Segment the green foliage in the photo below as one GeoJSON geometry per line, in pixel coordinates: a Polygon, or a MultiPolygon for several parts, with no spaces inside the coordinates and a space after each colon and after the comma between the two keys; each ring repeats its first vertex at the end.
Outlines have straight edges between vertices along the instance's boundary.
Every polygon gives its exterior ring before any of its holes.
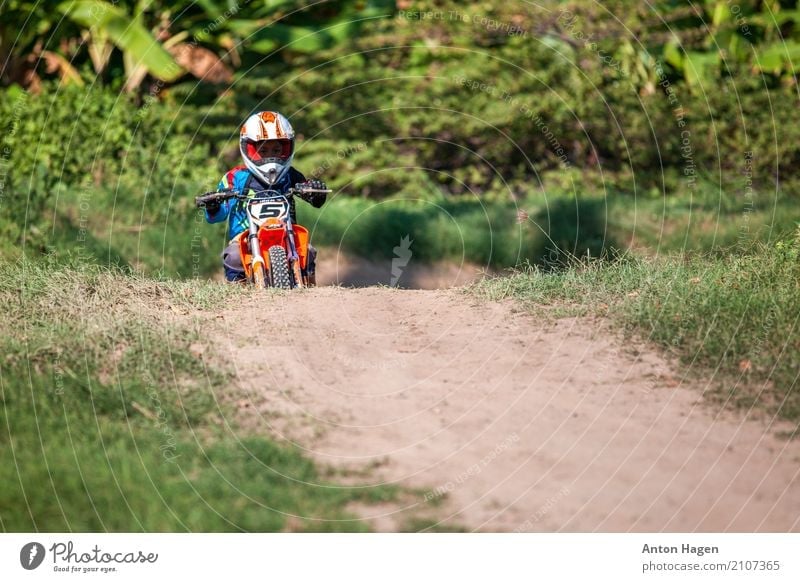
{"type": "Polygon", "coordinates": [[[113,3],[102,0],[69,0],[59,4],[58,8],[64,15],[84,28],[89,30],[98,51],[103,51],[102,45],[107,39],[124,52],[127,76],[129,80],[137,74],[137,69],[143,70],[164,81],[173,81],[184,73],[172,57],[150,33],[142,22],[141,12],[131,17],[113,3]]]}
{"type": "MultiPolygon", "coordinates": [[[[308,142],[298,151],[298,165],[303,166],[302,150],[338,152],[342,143],[365,145],[364,151],[348,157],[349,164],[331,164],[324,177],[353,194],[378,198],[411,191],[428,192],[431,185],[449,194],[497,192],[514,179],[527,192],[536,191],[542,179],[572,167],[620,184],[623,190],[658,188],[670,195],[693,195],[694,180],[712,181],[724,188],[739,187],[746,152],[752,152],[752,171],[766,187],[797,181],[800,136],[794,120],[797,98],[791,83],[783,87],[780,77],[753,78],[748,65],[728,60],[725,74],[714,64],[714,77],[704,78],[702,86],[685,80],[685,73],[704,76],[715,53],[693,37],[703,28],[698,16],[660,2],[654,12],[616,2],[607,8],[581,1],[552,11],[549,19],[537,19],[533,9],[492,3],[470,10],[454,2],[438,2],[430,8],[445,16],[425,19],[402,17],[377,23],[372,33],[353,40],[352,47],[296,57],[291,68],[266,66],[241,79],[236,100],[244,111],[266,105],[286,112],[308,142]],[[476,16],[519,27],[526,35],[503,33],[475,22],[476,16]],[[402,179],[393,181],[387,167],[403,168],[402,179]],[[678,37],[667,35],[662,17],[678,32],[678,37]],[[466,15],[460,19],[446,16],[452,12],[466,15]]],[[[764,36],[753,27],[753,43],[764,36]]],[[[719,27],[734,25],[737,21],[720,20],[719,27]]]]}
{"type": "MultiPolygon", "coordinates": [[[[112,233],[115,219],[125,229],[134,228],[160,239],[158,247],[150,247],[147,253],[153,261],[172,250],[164,246],[173,240],[167,233],[174,231],[187,242],[195,234],[194,215],[189,205],[190,197],[215,186],[223,167],[209,161],[212,151],[207,142],[197,137],[203,118],[202,111],[186,107],[182,110],[180,122],[176,122],[174,111],[151,101],[138,108],[131,98],[100,87],[45,85],[47,92],[37,97],[21,91],[0,93],[0,113],[13,124],[3,139],[4,154],[2,203],[0,207],[0,229],[7,244],[18,245],[24,240],[34,249],[52,249],[65,241],[63,234],[71,235],[74,243],[82,230],[98,233],[102,226],[112,233]],[[179,215],[169,213],[174,206],[179,215]]],[[[188,255],[183,253],[183,260],[188,263],[188,255]]],[[[129,252],[126,260],[135,259],[129,252]]]]}
{"type": "Polygon", "coordinates": [[[345,0],[327,0],[323,6],[285,1],[257,2],[161,0],[123,4],[102,0],[68,0],[58,3],[56,12],[64,18],[53,18],[53,12],[39,3],[11,0],[0,5],[0,54],[9,56],[0,75],[0,83],[19,82],[28,87],[37,87],[42,74],[35,64],[42,57],[47,61],[47,74],[58,73],[62,80],[82,84],[78,69],[90,64],[96,74],[108,80],[125,77],[125,91],[136,91],[148,74],[162,82],[173,82],[187,72],[206,82],[230,82],[230,65],[247,69],[266,55],[277,61],[297,53],[309,53],[341,44],[362,33],[364,25],[394,13],[395,0],[368,0],[355,3],[345,0]],[[212,62],[225,74],[207,76],[212,62]]]}
{"type": "Polygon", "coordinates": [[[24,93],[16,94],[9,92],[0,95],[0,106],[3,111],[3,117],[13,119],[14,131],[4,137],[10,152],[10,186],[21,192],[27,192],[34,205],[49,196],[53,190],[63,189],[68,185],[79,184],[87,177],[100,179],[108,171],[117,172],[120,166],[118,162],[121,152],[131,141],[133,127],[130,122],[135,109],[129,101],[109,91],[86,89],[73,86],[47,85],[44,95],[36,97],[24,93]]]}
{"type": "MultiPolygon", "coordinates": [[[[61,17],[58,13],[52,10],[52,5],[36,0],[9,0],[0,4],[0,53],[4,60],[0,73],[0,84],[5,85],[14,82],[24,82],[28,76],[31,64],[38,56],[36,52],[49,47],[46,43],[43,47],[43,40],[49,38],[52,33],[51,27],[58,23],[61,17]]],[[[63,27],[62,34],[68,35],[77,32],[69,27],[63,27]]]]}
{"type": "Polygon", "coordinates": [[[220,26],[243,39],[247,49],[257,54],[270,55],[281,49],[289,53],[312,53],[339,45],[362,33],[364,23],[374,19],[388,16],[393,13],[395,2],[391,0],[369,0],[356,3],[339,1],[327,2],[322,17],[319,12],[314,11],[291,13],[287,14],[285,19],[280,19],[279,15],[288,7],[293,7],[287,2],[279,2],[272,6],[267,2],[260,11],[256,8],[256,14],[247,9],[244,14],[237,14],[235,18],[224,19],[220,26]]]}
{"type": "MultiPolygon", "coordinates": [[[[800,128],[794,123],[796,99],[784,76],[752,77],[748,67],[731,59],[712,87],[688,84],[684,77],[684,56],[715,53],[695,10],[658,2],[653,8],[616,2],[601,6],[586,1],[551,6],[546,18],[534,7],[488,2],[468,9],[450,0],[435,1],[440,18],[410,17],[408,10],[392,19],[372,18],[354,38],[333,42],[325,50],[293,51],[290,48],[269,59],[243,45],[241,62],[255,65],[224,92],[193,83],[151,86],[151,95],[120,97],[114,89],[44,84],[41,96],[24,95],[18,107],[19,88],[0,92],[0,111],[18,130],[3,137],[11,153],[0,207],[3,246],[26,244],[30,250],[69,247],[87,223],[94,241],[91,255],[161,273],[207,275],[214,270],[223,234],[213,227],[195,225],[191,196],[214,187],[221,172],[238,162],[237,126],[254,109],[273,108],[288,114],[298,132],[297,169],[326,181],[338,192],[323,214],[317,234],[326,242],[338,242],[352,217],[345,214],[363,210],[360,202],[345,202],[342,195],[378,200],[407,199],[401,214],[380,210],[365,215],[392,228],[357,227],[349,234],[352,250],[367,252],[395,244],[400,230],[414,231],[425,241],[428,232],[450,230],[425,213],[460,196],[473,206],[465,246],[470,260],[510,266],[524,260],[541,263],[554,251],[595,256],[628,244],[640,201],[675,198],[678,207],[695,211],[702,198],[701,224],[725,222],[744,211],[742,195],[750,181],[758,198],[755,200],[760,216],[779,204],[788,214],[774,214],[782,229],[793,214],[790,200],[800,180],[800,128]],[[534,221],[527,226],[540,234],[517,233],[513,200],[524,202],[534,221]],[[497,208],[498,221],[481,219],[474,201],[497,208]],[[81,198],[91,197],[89,216],[80,208],[81,198]],[[716,191],[721,211],[711,217],[716,191]],[[191,258],[202,247],[202,259],[191,258]]],[[[233,12],[224,1],[186,9],[182,32],[169,31],[210,44],[238,38],[232,28],[261,26],[262,21],[285,16],[285,25],[307,28],[344,19],[349,10],[385,11],[383,3],[365,3],[356,9],[337,1],[323,14],[289,13],[289,4],[249,5],[233,12]]],[[[721,43],[723,33],[738,25],[728,43],[742,35],[742,21],[708,3],[703,14],[721,43]]],[[[636,241],[660,244],[658,228],[673,232],[688,218],[662,212],[652,229],[637,230],[636,241]]],[[[451,240],[460,240],[458,229],[445,242],[431,241],[430,258],[453,256],[451,240]]],[[[752,42],[759,44],[776,41],[767,24],[750,21],[752,42]]],[[[696,248],[708,240],[704,231],[698,239],[670,240],[669,248],[696,248]]],[[[149,3],[142,18],[151,21],[168,3],[149,3]]],[[[787,3],[781,8],[783,33],[793,26],[787,3]]],[[[743,17],[756,18],[742,3],[743,17]]]]}

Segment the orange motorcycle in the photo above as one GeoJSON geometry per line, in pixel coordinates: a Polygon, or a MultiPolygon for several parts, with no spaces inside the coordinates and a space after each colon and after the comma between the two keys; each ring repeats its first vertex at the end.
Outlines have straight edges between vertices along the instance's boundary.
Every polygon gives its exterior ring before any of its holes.
{"type": "Polygon", "coordinates": [[[309,233],[305,227],[292,222],[290,211],[290,198],[295,195],[333,192],[328,189],[315,189],[294,187],[283,193],[271,190],[251,196],[231,190],[224,190],[208,193],[195,198],[196,207],[205,207],[208,203],[237,199],[245,202],[250,228],[237,235],[242,261],[248,281],[260,288],[273,287],[286,289],[307,287],[309,283],[307,272],[309,233]]]}

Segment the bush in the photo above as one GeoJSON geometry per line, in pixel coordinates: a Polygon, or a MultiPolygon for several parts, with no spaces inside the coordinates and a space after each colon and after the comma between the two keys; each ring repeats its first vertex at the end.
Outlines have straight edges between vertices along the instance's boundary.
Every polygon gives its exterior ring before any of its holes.
{"type": "MultiPolygon", "coordinates": [[[[181,196],[196,192],[202,187],[215,184],[222,170],[212,161],[210,144],[195,141],[191,126],[174,125],[175,111],[157,104],[138,108],[129,96],[122,96],[109,89],[95,86],[89,88],[51,83],[45,85],[41,95],[33,96],[20,90],[0,92],[0,115],[12,120],[12,129],[4,137],[5,166],[0,224],[4,224],[5,237],[31,236],[25,225],[39,231],[47,230],[49,223],[43,224],[50,214],[67,214],[76,208],[59,205],[59,198],[69,192],[92,192],[102,185],[106,192],[119,199],[124,210],[138,214],[145,220],[164,216],[163,209],[168,208],[173,195],[181,196]]],[[[202,119],[199,111],[183,109],[180,118],[202,119]]],[[[42,236],[32,239],[42,248],[48,247],[48,240],[42,236]]]]}

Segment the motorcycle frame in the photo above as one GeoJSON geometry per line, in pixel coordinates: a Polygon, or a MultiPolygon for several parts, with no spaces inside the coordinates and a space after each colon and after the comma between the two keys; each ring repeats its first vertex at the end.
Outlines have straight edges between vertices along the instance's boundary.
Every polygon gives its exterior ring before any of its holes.
{"type": "MultiPolygon", "coordinates": [[[[300,275],[301,280],[297,281],[297,275],[301,270],[293,268],[300,259],[295,238],[295,232],[290,210],[291,204],[288,196],[274,190],[267,190],[261,195],[245,200],[248,206],[254,201],[261,202],[268,200],[283,200],[287,208],[286,217],[281,219],[287,243],[287,259],[289,263],[289,269],[294,287],[304,287],[305,283],[300,275]]],[[[261,251],[261,246],[258,234],[261,228],[270,228],[253,221],[248,208],[247,212],[249,225],[247,237],[251,260],[250,272],[253,272],[252,263],[260,262],[266,271],[266,262],[261,251]]]]}

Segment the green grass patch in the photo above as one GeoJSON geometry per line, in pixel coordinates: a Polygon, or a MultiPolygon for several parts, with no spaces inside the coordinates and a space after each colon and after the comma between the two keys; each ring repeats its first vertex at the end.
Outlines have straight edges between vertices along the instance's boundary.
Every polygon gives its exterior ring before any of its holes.
{"type": "Polygon", "coordinates": [[[312,231],[312,240],[323,246],[340,246],[354,255],[390,259],[405,236],[413,241],[411,248],[415,260],[468,262],[499,268],[533,264],[545,269],[557,268],[572,257],[609,257],[629,249],[648,256],[668,252],[714,253],[747,252],[757,243],[774,241],[791,234],[800,219],[800,207],[788,198],[780,197],[755,205],[710,187],[693,199],[681,197],[663,198],[635,197],[621,193],[588,193],[577,195],[559,190],[545,193],[530,192],[518,202],[499,195],[480,198],[463,197],[391,198],[378,202],[366,199],[337,196],[319,211],[298,203],[298,220],[312,231]]]}
{"type": "MultiPolygon", "coordinates": [[[[549,181],[545,189],[515,189],[518,199],[514,200],[509,192],[492,191],[483,195],[445,196],[433,186],[418,196],[401,195],[379,200],[335,194],[321,210],[298,201],[298,221],[312,231],[312,242],[320,246],[339,247],[353,255],[381,259],[397,257],[407,239],[415,262],[463,261],[496,269],[531,264],[546,269],[557,268],[571,257],[610,257],[628,249],[649,257],[671,252],[728,254],[746,252],[759,243],[771,243],[791,233],[800,219],[800,207],[785,193],[752,192],[748,198],[706,183],[692,196],[665,196],[651,190],[634,196],[609,185],[595,184],[591,175],[568,176],[574,183],[549,181]]],[[[226,243],[226,224],[209,225],[193,205],[194,195],[205,188],[181,183],[165,195],[135,191],[128,186],[59,188],[59,194],[51,199],[45,216],[27,228],[25,252],[29,257],[44,252],[64,258],[79,257],[104,264],[131,268],[139,272],[182,279],[203,279],[222,274],[220,252],[226,243]]],[[[21,224],[0,221],[0,257],[21,257],[21,247],[11,242],[21,236],[21,224]]]]}
{"type": "Polygon", "coordinates": [[[436,533],[469,533],[468,529],[462,526],[441,523],[435,519],[429,518],[411,518],[404,527],[405,531],[413,532],[436,533]]]}
{"type": "Polygon", "coordinates": [[[206,278],[222,271],[220,253],[226,242],[226,224],[207,224],[202,212],[194,208],[194,196],[198,194],[186,186],[176,186],[166,195],[159,193],[146,196],[123,187],[117,190],[87,187],[66,189],[52,204],[53,208],[48,221],[41,225],[40,245],[46,252],[64,257],[76,256],[106,264],[133,268],[139,272],[185,279],[206,278]]]}
{"type": "Polygon", "coordinates": [[[678,196],[663,198],[634,198],[624,195],[609,200],[609,234],[620,242],[620,247],[651,255],[667,252],[713,253],[720,254],[748,252],[759,243],[772,243],[791,235],[800,220],[800,208],[795,201],[784,195],[758,193],[752,197],[758,202],[752,202],[743,196],[712,188],[693,198],[678,196]]]}
{"type": "Polygon", "coordinates": [[[747,408],[755,406],[800,426],[800,392],[797,387],[800,367],[800,237],[770,246],[763,245],[747,254],[733,256],[644,258],[628,255],[612,262],[596,261],[574,264],[560,271],[548,272],[535,268],[504,278],[486,280],[471,287],[472,292],[491,299],[517,298],[533,309],[544,306],[611,316],[630,331],[657,343],[701,375],[713,374],[718,383],[714,394],[719,401],[747,408]]]}
{"type": "Polygon", "coordinates": [[[119,271],[46,259],[34,262],[0,263],[0,402],[0,527],[4,531],[274,531],[286,529],[312,531],[361,531],[367,527],[347,512],[348,503],[379,503],[393,499],[397,491],[390,487],[345,487],[328,480],[312,462],[294,450],[238,428],[227,398],[230,373],[214,356],[202,332],[209,312],[247,292],[239,287],[202,282],[154,280],[119,271]]]}
{"type": "Polygon", "coordinates": [[[441,260],[463,261],[494,267],[509,267],[528,262],[542,264],[551,263],[571,254],[599,256],[614,244],[605,237],[605,224],[600,220],[601,202],[593,199],[578,202],[584,214],[580,225],[575,220],[575,200],[560,198],[538,208],[530,219],[519,215],[522,205],[514,201],[497,197],[475,198],[392,198],[378,202],[353,197],[335,197],[319,211],[298,203],[298,221],[312,231],[312,240],[322,246],[340,247],[356,255],[375,258],[392,258],[403,239],[410,239],[414,260],[434,262],[441,260]]]}

